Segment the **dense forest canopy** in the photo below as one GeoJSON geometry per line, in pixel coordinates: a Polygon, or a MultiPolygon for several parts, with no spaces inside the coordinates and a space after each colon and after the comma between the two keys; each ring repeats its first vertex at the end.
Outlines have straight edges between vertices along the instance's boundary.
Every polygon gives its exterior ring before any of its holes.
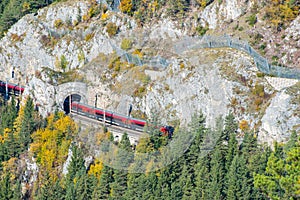
{"type": "MultiPolygon", "coordinates": [[[[0,122],[0,199],[7,199],[160,199],[282,199],[300,199],[300,141],[295,131],[287,144],[276,144],[273,152],[268,146],[257,144],[256,135],[250,130],[244,130],[242,143],[237,141],[237,134],[238,124],[231,113],[227,116],[224,123],[220,121],[216,131],[205,127],[205,116],[201,113],[194,116],[189,129],[176,129],[173,140],[177,139],[188,131],[194,135],[194,139],[182,156],[171,164],[156,170],[151,170],[153,160],[148,160],[148,170],[144,173],[132,173],[109,166],[103,162],[103,157],[97,157],[87,167],[84,156],[89,152],[85,144],[78,141],[78,128],[70,117],[60,112],[55,112],[43,120],[35,110],[32,99],[28,98],[26,103],[20,110],[16,109],[16,101],[12,98],[10,102],[2,104],[0,108],[1,115],[0,122]],[[24,164],[24,158],[30,159],[33,157],[38,166],[37,177],[33,180],[28,180],[28,170],[24,164]],[[205,154],[202,148],[206,135],[216,135],[215,147],[205,154]],[[67,174],[63,174],[63,167],[68,155],[68,149],[72,149],[72,155],[68,168],[67,174]]],[[[156,151],[162,153],[163,147],[168,144],[168,139],[160,137],[154,129],[149,138],[141,140],[134,151],[131,147],[128,136],[124,134],[120,142],[116,144],[118,148],[113,153],[116,163],[134,169],[139,167],[140,153],[144,153],[156,151]],[[134,165],[130,164],[131,160],[135,160],[134,165]],[[124,150],[133,154],[125,154],[124,150]]],[[[98,144],[108,141],[113,142],[113,137],[111,133],[98,133],[98,144]]]]}
{"type": "Polygon", "coordinates": [[[0,2],[0,36],[4,36],[3,35],[13,24],[17,22],[20,18],[29,13],[33,13],[37,12],[37,10],[48,5],[49,5],[54,2],[58,2],[62,0],[4,0],[0,2]]]}

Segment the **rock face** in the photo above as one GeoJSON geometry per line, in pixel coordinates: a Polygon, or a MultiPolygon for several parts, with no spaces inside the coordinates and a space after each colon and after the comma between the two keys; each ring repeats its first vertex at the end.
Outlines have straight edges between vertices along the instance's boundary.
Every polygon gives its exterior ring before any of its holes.
{"type": "Polygon", "coordinates": [[[214,29],[225,21],[235,20],[236,19],[246,12],[246,11],[251,5],[251,1],[230,0],[226,0],[221,4],[217,1],[215,1],[210,5],[205,8],[200,17],[201,17],[202,24],[204,27],[207,23],[210,29],[214,29]]]}
{"type": "MultiPolygon", "coordinates": [[[[164,124],[175,124],[179,121],[181,126],[187,125],[195,113],[202,111],[207,117],[207,125],[214,127],[216,119],[220,116],[224,116],[230,111],[235,112],[238,121],[247,120],[251,129],[260,124],[258,137],[261,142],[285,141],[291,130],[299,130],[299,118],[295,114],[298,105],[291,104],[292,94],[285,93],[286,88],[282,87],[276,91],[265,78],[257,76],[257,69],[249,56],[242,52],[230,49],[196,49],[188,48],[184,36],[189,32],[177,28],[178,24],[166,18],[160,20],[151,25],[139,27],[134,20],[125,16],[108,11],[106,18],[99,16],[83,21],[83,16],[87,14],[90,6],[89,2],[68,2],[58,4],[42,9],[36,15],[28,15],[23,18],[9,30],[7,34],[0,42],[1,49],[0,58],[0,81],[10,76],[13,69],[17,77],[9,81],[17,83],[19,82],[26,86],[25,96],[30,94],[39,106],[41,114],[46,115],[58,107],[63,110],[63,101],[68,95],[77,94],[83,97],[82,102],[108,109],[127,115],[128,107],[131,103],[136,117],[141,117],[144,113],[148,118],[157,113],[164,124]],[[119,60],[116,56],[121,56],[125,51],[120,49],[124,38],[128,39],[132,42],[128,50],[130,54],[142,54],[138,55],[147,58],[155,58],[168,64],[148,64],[144,66],[133,66],[125,62],[124,56],[119,60]],[[266,93],[272,97],[264,99],[266,107],[258,111],[251,108],[253,101],[253,89],[257,83],[263,85],[266,93]],[[70,83],[61,83],[52,77],[65,73],[77,72],[70,83]],[[107,36],[107,26],[110,22],[117,25],[119,32],[113,36],[107,36]],[[174,48],[177,43],[182,43],[186,48],[174,48]],[[85,83],[77,83],[79,75],[85,83]],[[62,63],[62,59],[67,63],[66,68],[62,63]],[[116,64],[122,62],[121,67],[116,64]]],[[[221,4],[216,1],[207,7],[199,15],[203,24],[207,23],[212,30],[225,20],[238,19],[251,5],[251,1],[226,0],[221,4]]],[[[295,24],[293,30],[297,29],[297,22],[295,24]]],[[[291,30],[292,35],[297,35],[291,30]]]]}
{"type": "Polygon", "coordinates": [[[300,125],[300,120],[299,116],[294,115],[295,110],[299,109],[299,105],[294,105],[290,102],[292,97],[283,90],[278,92],[276,96],[271,100],[271,104],[266,110],[266,112],[262,119],[262,125],[260,129],[259,138],[261,142],[267,142],[270,146],[273,141],[286,142],[289,138],[291,130],[293,130],[293,126],[300,125]]]}

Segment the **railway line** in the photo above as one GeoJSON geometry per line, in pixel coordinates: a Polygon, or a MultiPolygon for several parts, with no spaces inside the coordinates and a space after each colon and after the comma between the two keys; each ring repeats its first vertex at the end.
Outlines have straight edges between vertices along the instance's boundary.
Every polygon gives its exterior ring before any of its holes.
{"type": "MultiPolygon", "coordinates": [[[[96,128],[100,128],[101,126],[105,125],[108,130],[112,133],[116,141],[120,140],[123,134],[126,132],[132,145],[137,144],[137,143],[141,137],[146,137],[149,135],[144,132],[144,128],[148,123],[144,120],[134,118],[127,116],[111,111],[98,108],[85,104],[81,103],[76,99],[74,100],[70,98],[71,102],[68,102],[69,114],[75,121],[85,125],[91,126],[96,128]]],[[[24,92],[25,88],[21,86],[8,82],[4,82],[0,80],[0,93],[4,94],[5,99],[8,101],[9,95],[20,95],[24,92]]],[[[171,139],[174,129],[174,128],[170,126],[155,126],[155,128],[160,130],[161,134],[167,136],[171,139]]]]}
{"type": "MultiPolygon", "coordinates": [[[[121,140],[123,134],[126,133],[127,133],[131,144],[133,145],[137,143],[141,137],[146,137],[149,135],[147,133],[130,129],[125,127],[121,127],[113,124],[108,124],[106,123],[105,125],[109,132],[110,131],[112,133],[115,139],[115,141],[121,140]]],[[[69,114],[75,122],[80,123],[81,123],[81,125],[91,126],[97,129],[98,127],[99,129],[102,128],[104,126],[104,122],[102,121],[97,120],[97,119],[81,115],[72,112],[69,114]]]]}

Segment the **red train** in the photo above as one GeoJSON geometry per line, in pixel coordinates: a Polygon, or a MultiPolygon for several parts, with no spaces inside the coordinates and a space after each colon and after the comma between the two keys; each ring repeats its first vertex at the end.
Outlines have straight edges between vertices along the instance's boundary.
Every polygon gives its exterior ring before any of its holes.
{"type": "MultiPolygon", "coordinates": [[[[143,120],[135,118],[112,112],[113,111],[106,110],[99,108],[94,107],[84,104],[77,102],[72,102],[71,105],[71,110],[74,114],[75,113],[99,120],[103,121],[105,116],[105,122],[111,124],[113,124],[119,126],[128,128],[134,130],[140,131],[144,131],[144,127],[146,126],[147,122],[143,120]]],[[[162,133],[162,134],[166,135],[170,138],[172,137],[174,130],[174,128],[170,126],[163,126],[159,129],[162,133]]]]}
{"type": "MultiPolygon", "coordinates": [[[[147,124],[145,120],[130,117],[107,110],[102,110],[104,109],[94,107],[84,104],[77,102],[72,102],[71,105],[71,111],[75,113],[99,120],[103,121],[105,115],[105,122],[111,124],[139,131],[144,131],[144,128],[147,124]]],[[[11,83],[7,83],[7,88],[9,93],[14,92],[14,94],[24,93],[24,87],[11,83]]],[[[161,128],[160,126],[160,131],[163,135],[167,135],[170,139],[172,137],[174,130],[175,129],[171,126],[162,126],[161,128]]],[[[4,82],[0,80],[0,89],[2,93],[6,93],[6,82],[4,82]]]]}
{"type": "MultiPolygon", "coordinates": [[[[11,83],[7,83],[7,87],[9,91],[14,91],[14,93],[21,93],[19,92],[23,93],[24,91],[24,87],[20,86],[16,84],[11,83]]],[[[6,82],[0,80],[0,87],[2,91],[5,91],[6,89],[6,82]]]]}

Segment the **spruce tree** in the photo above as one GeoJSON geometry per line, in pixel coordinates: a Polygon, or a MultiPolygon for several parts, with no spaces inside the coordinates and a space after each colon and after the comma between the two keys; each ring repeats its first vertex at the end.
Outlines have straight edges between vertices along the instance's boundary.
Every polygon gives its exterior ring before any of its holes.
{"type": "Polygon", "coordinates": [[[72,156],[71,161],[68,167],[68,173],[66,176],[67,185],[68,183],[73,184],[74,182],[74,180],[77,174],[82,174],[86,170],[84,165],[84,161],[83,157],[82,152],[75,144],[72,148],[72,156]]]}
{"type": "Polygon", "coordinates": [[[17,116],[17,112],[18,112],[16,108],[16,103],[14,97],[12,97],[10,102],[7,104],[2,108],[3,110],[1,114],[0,127],[0,134],[2,134],[4,129],[7,128],[11,129],[13,128],[13,124],[17,116]]]}
{"type": "Polygon", "coordinates": [[[101,173],[100,179],[98,184],[95,188],[93,192],[93,199],[98,200],[99,198],[99,200],[109,199],[111,191],[111,183],[113,183],[113,171],[110,167],[106,166],[105,165],[101,173]]]}
{"type": "Polygon", "coordinates": [[[8,200],[12,199],[13,195],[13,192],[11,188],[10,175],[10,173],[5,173],[2,180],[0,182],[0,199],[4,200],[8,200]]]}
{"type": "Polygon", "coordinates": [[[243,156],[236,155],[233,160],[230,167],[228,174],[227,195],[227,199],[254,199],[251,195],[252,183],[249,170],[247,169],[246,162],[243,156]]]}
{"type": "Polygon", "coordinates": [[[49,200],[53,200],[64,199],[65,193],[65,189],[63,188],[62,187],[60,183],[60,180],[59,180],[55,181],[55,182],[53,186],[53,189],[51,193],[51,196],[50,196],[49,200]]]}
{"type": "Polygon", "coordinates": [[[25,105],[24,110],[24,115],[22,119],[19,135],[20,139],[20,143],[21,151],[27,150],[31,141],[31,135],[34,131],[35,130],[34,111],[34,107],[33,100],[30,98],[28,98],[25,105]]]}
{"type": "Polygon", "coordinates": [[[131,148],[129,139],[127,133],[124,133],[121,140],[119,144],[119,147],[116,158],[116,163],[119,169],[115,169],[113,177],[114,177],[114,181],[111,185],[112,191],[111,196],[115,199],[124,199],[124,195],[126,190],[127,190],[127,173],[126,171],[132,161],[133,157],[132,149],[131,148]]]}
{"type": "Polygon", "coordinates": [[[196,168],[195,186],[195,190],[194,188],[192,199],[197,199],[202,200],[209,199],[209,189],[210,177],[209,173],[210,169],[210,159],[209,155],[208,155],[203,158],[199,159],[197,164],[195,168],[196,168]]]}
{"type": "Polygon", "coordinates": [[[216,200],[225,198],[225,196],[223,192],[224,188],[225,172],[225,159],[220,149],[218,148],[216,148],[213,153],[211,160],[211,161],[210,182],[208,187],[209,195],[209,199],[213,199],[216,200]]]}
{"type": "Polygon", "coordinates": [[[96,184],[94,177],[92,175],[90,176],[84,171],[80,171],[76,176],[75,190],[76,194],[76,198],[77,200],[81,200],[92,199],[92,195],[94,190],[94,188],[96,184]]]}

